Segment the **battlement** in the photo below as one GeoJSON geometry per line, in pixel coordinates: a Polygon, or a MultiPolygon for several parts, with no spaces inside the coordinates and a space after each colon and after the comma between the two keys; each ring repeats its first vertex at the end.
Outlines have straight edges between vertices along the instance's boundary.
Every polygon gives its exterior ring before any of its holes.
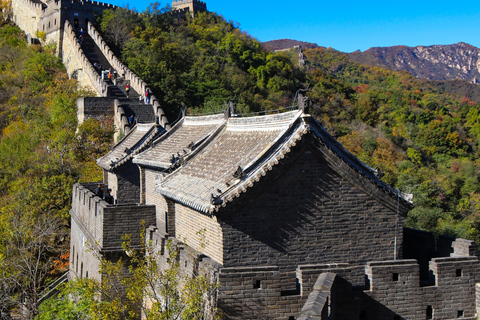
{"type": "Polygon", "coordinates": [[[430,270],[435,282],[430,285],[420,284],[420,268],[416,260],[406,260],[371,262],[366,266],[366,273],[370,283],[370,288],[366,293],[371,297],[382,304],[389,310],[403,317],[415,319],[425,318],[426,313],[435,312],[435,319],[453,319],[462,314],[462,318],[475,318],[475,284],[480,281],[479,262],[478,257],[445,257],[443,258],[435,258],[430,261],[430,270]],[[449,307],[445,308],[444,301],[449,301],[449,307]],[[396,297],[392,301],[391,297],[396,297]]]}
{"type": "Polygon", "coordinates": [[[113,9],[118,8],[116,7],[118,6],[107,3],[96,1],[88,1],[90,0],[79,1],[71,0],[70,3],[75,3],[75,2],[79,3],[84,6],[94,6],[103,9],[113,9]]]}
{"type": "Polygon", "coordinates": [[[230,306],[229,312],[254,316],[275,314],[275,319],[288,319],[293,316],[303,315],[300,319],[309,319],[307,315],[319,316],[323,313],[332,311],[342,318],[358,318],[358,314],[373,312],[378,319],[389,319],[396,316],[407,319],[425,318],[425,313],[428,308],[434,310],[439,319],[454,319],[461,313],[466,319],[475,317],[475,285],[479,280],[479,262],[477,257],[446,257],[431,259],[430,264],[432,274],[436,283],[425,287],[420,281],[420,268],[416,260],[371,261],[365,266],[354,266],[344,263],[297,265],[296,278],[297,288],[293,290],[285,290],[286,274],[279,272],[278,266],[240,267],[222,268],[218,276],[220,288],[219,293],[219,303],[230,306]],[[276,305],[275,310],[265,311],[265,306],[276,305]],[[442,305],[446,301],[450,301],[452,307],[446,308],[442,305]],[[354,285],[361,279],[365,282],[363,286],[354,285]],[[363,268],[364,272],[358,272],[363,268]]]}
{"type": "Polygon", "coordinates": [[[206,3],[201,1],[195,0],[178,0],[172,2],[172,9],[176,10],[176,11],[179,16],[190,13],[192,17],[198,12],[203,12],[207,11],[206,3]]]}
{"type": "MultiPolygon", "coordinates": [[[[39,16],[45,12],[47,8],[47,6],[45,3],[39,2],[35,2],[31,0],[15,0],[15,2],[17,1],[21,3],[22,5],[26,6],[30,9],[34,11],[39,16]]],[[[57,2],[54,3],[57,4],[57,2]]]]}
{"type": "Polygon", "coordinates": [[[155,225],[155,206],[131,204],[125,205],[115,205],[109,204],[103,200],[93,192],[98,183],[86,183],[73,185],[72,200],[72,208],[70,212],[73,220],[78,225],[82,232],[92,245],[95,244],[100,252],[118,251],[122,251],[122,235],[131,234],[132,247],[140,245],[140,233],[143,228],[142,223],[143,220],[146,226],[155,225]]]}
{"type": "Polygon", "coordinates": [[[105,96],[107,91],[107,85],[102,80],[100,76],[95,69],[86,56],[77,40],[75,32],[69,21],[65,21],[63,42],[62,51],[63,52],[62,59],[70,78],[75,71],[82,71],[80,76],[85,75],[84,79],[77,79],[85,85],[89,84],[96,91],[99,96],[105,96]]]}
{"type": "Polygon", "coordinates": [[[192,5],[192,3],[195,7],[204,8],[206,11],[206,3],[202,1],[196,0],[179,0],[175,1],[176,0],[172,1],[172,8],[181,8],[192,5]]]}

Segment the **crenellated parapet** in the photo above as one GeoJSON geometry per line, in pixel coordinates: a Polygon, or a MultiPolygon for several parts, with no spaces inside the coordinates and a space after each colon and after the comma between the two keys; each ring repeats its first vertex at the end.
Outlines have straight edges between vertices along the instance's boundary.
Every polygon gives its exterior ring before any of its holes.
{"type": "Polygon", "coordinates": [[[131,235],[132,247],[140,246],[140,234],[143,228],[142,220],[146,226],[155,225],[155,207],[150,205],[127,204],[123,205],[116,205],[107,203],[94,193],[95,188],[99,183],[86,183],[73,185],[72,202],[72,208],[70,212],[73,221],[79,226],[87,240],[100,252],[122,251],[122,237],[126,235],[131,235]]]}
{"type": "Polygon", "coordinates": [[[13,19],[17,25],[31,37],[37,38],[37,31],[45,32],[48,41],[52,41],[59,45],[61,41],[61,37],[60,32],[63,27],[65,20],[69,20],[73,25],[74,21],[79,27],[83,26],[85,20],[94,20],[93,12],[98,14],[107,9],[114,9],[116,6],[106,3],[94,1],[62,0],[40,2],[42,1],[22,0],[12,0],[13,19]]]}
{"type": "Polygon", "coordinates": [[[428,285],[420,283],[419,266],[416,260],[406,260],[371,262],[366,266],[366,273],[370,283],[370,289],[367,294],[390,310],[404,318],[418,319],[426,318],[428,314],[434,313],[436,319],[475,318],[475,284],[480,281],[480,265],[478,257],[466,257],[451,257],[435,258],[430,261],[430,270],[435,282],[428,285]],[[446,301],[450,302],[448,308],[444,305],[446,301]]]}
{"type": "MultiPolygon", "coordinates": [[[[117,58],[104,40],[101,35],[92,24],[88,21],[88,32],[89,34],[110,64],[120,75],[124,76],[125,80],[129,81],[131,87],[138,93],[142,94],[149,88],[146,82],[144,81],[117,58]]],[[[152,93],[151,98],[151,102],[154,109],[154,114],[158,117],[160,125],[161,125],[167,129],[169,129],[169,125],[168,120],[156,97],[152,93]]]]}
{"type": "Polygon", "coordinates": [[[65,21],[63,41],[62,52],[63,52],[62,57],[63,62],[67,70],[69,77],[75,74],[80,83],[94,90],[100,96],[106,96],[107,89],[107,85],[101,78],[86,56],[77,40],[76,34],[69,21],[65,21]]]}
{"type": "MultiPolygon", "coordinates": [[[[107,256],[113,260],[126,256],[122,245],[124,235],[131,235],[131,247],[136,248],[140,246],[141,240],[141,234],[146,226],[155,224],[155,206],[130,204],[132,205],[116,205],[108,203],[94,192],[99,183],[78,183],[73,186],[72,199],[72,207],[70,211],[71,219],[70,262],[69,268],[72,275],[80,278],[91,277],[101,281],[100,266],[100,257],[107,256]]],[[[107,186],[102,184],[102,188],[106,191],[107,186]]]]}
{"type": "Polygon", "coordinates": [[[12,4],[13,20],[17,26],[19,26],[28,36],[32,37],[36,37],[36,34],[39,29],[39,23],[44,14],[44,10],[48,7],[45,4],[28,0],[12,0],[12,4]]]}
{"type": "Polygon", "coordinates": [[[202,1],[194,0],[179,0],[175,1],[172,1],[172,3],[171,7],[178,10],[181,9],[188,8],[191,10],[201,11],[205,11],[207,10],[206,3],[202,1]]]}

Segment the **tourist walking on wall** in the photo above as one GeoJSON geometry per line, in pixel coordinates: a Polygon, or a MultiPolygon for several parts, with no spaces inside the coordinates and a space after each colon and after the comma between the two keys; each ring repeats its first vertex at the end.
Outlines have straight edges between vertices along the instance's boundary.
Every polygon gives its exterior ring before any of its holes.
{"type": "Polygon", "coordinates": [[[114,203],[114,199],[112,195],[111,194],[111,189],[107,189],[105,193],[104,192],[103,201],[104,199],[107,203],[112,204],[114,203]]]}
{"type": "Polygon", "coordinates": [[[101,198],[103,198],[103,191],[101,183],[100,185],[99,183],[95,190],[95,192],[94,190],[95,194],[101,198]]]}
{"type": "Polygon", "coordinates": [[[145,93],[145,104],[149,104],[150,102],[150,96],[151,94],[148,88],[145,93]]]}
{"type": "Polygon", "coordinates": [[[126,92],[126,95],[128,99],[129,97],[130,87],[128,83],[126,86],[126,90],[125,88],[126,92]]]}

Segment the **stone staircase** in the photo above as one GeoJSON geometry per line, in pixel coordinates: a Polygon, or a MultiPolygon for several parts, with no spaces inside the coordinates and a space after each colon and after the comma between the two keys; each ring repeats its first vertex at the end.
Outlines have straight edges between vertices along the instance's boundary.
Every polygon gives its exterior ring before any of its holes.
{"type": "MultiPolygon", "coordinates": [[[[109,81],[105,74],[105,80],[108,85],[107,90],[107,97],[114,98],[119,100],[119,104],[123,109],[127,117],[133,115],[137,123],[150,123],[155,121],[155,115],[151,104],[139,104],[139,93],[135,91],[133,87],[130,87],[130,93],[128,99],[126,93],[126,85],[130,82],[122,77],[122,70],[115,70],[118,75],[109,81]]],[[[87,58],[92,65],[96,63],[101,65],[102,70],[114,69],[102,52],[95,43],[88,33],[83,32],[83,40],[81,46],[84,53],[87,58]]],[[[101,76],[100,70],[97,70],[98,74],[101,76]]]]}
{"type": "MultiPolygon", "coordinates": [[[[105,76],[105,81],[109,84],[108,93],[108,97],[119,98],[126,98],[126,94],[125,87],[127,83],[121,76],[123,70],[115,70],[108,61],[100,49],[95,43],[88,33],[83,32],[83,40],[81,46],[84,53],[87,58],[92,65],[96,63],[101,65],[102,70],[107,70],[111,69],[117,72],[116,80],[112,79],[110,82],[105,76]]],[[[130,98],[138,100],[138,93],[132,88],[130,88],[130,98]]],[[[98,74],[101,76],[100,70],[97,70],[98,74]]]]}

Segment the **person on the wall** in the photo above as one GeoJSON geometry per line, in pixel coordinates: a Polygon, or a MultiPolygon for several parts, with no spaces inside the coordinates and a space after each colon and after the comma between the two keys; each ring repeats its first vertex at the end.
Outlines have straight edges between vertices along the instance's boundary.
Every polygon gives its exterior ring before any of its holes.
{"type": "Polygon", "coordinates": [[[105,201],[110,204],[113,204],[114,203],[114,199],[112,195],[111,194],[111,189],[107,189],[104,194],[103,199],[105,201]]]}
{"type": "Polygon", "coordinates": [[[145,92],[145,104],[149,104],[150,102],[150,92],[148,88],[147,88],[145,92]]]}
{"type": "Polygon", "coordinates": [[[98,184],[94,192],[95,192],[96,195],[103,199],[103,189],[101,184],[98,184]]]}
{"type": "Polygon", "coordinates": [[[125,89],[127,98],[129,98],[130,86],[131,85],[127,84],[125,89]]]}

